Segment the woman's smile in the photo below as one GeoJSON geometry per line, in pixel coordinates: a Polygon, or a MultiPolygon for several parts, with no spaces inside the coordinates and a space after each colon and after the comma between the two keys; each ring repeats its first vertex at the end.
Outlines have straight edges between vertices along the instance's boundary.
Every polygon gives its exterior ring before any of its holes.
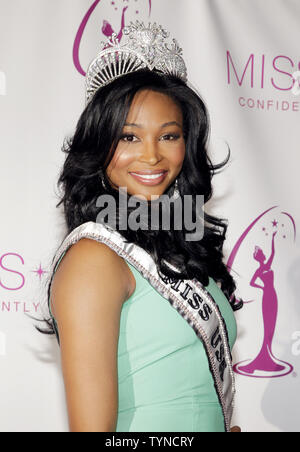
{"type": "Polygon", "coordinates": [[[130,172],[129,174],[133,177],[140,183],[144,185],[148,185],[153,186],[161,184],[164,180],[167,175],[168,171],[163,170],[163,171],[157,170],[159,171],[139,172],[130,172]]]}

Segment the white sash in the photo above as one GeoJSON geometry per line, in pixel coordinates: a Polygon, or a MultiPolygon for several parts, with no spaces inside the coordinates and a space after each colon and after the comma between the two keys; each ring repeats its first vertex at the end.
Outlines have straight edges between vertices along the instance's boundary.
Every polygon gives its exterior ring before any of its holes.
{"type": "Polygon", "coordinates": [[[159,293],[169,302],[188,323],[202,342],[205,348],[216,391],[223,411],[225,428],[230,433],[231,422],[235,392],[234,374],[232,367],[232,358],[229,345],[228,334],[225,322],[217,305],[213,298],[203,285],[197,280],[173,280],[167,276],[162,279],[159,275],[154,260],[144,249],[132,243],[127,243],[125,238],[117,231],[105,224],[90,221],[81,225],[73,230],[65,239],[57,251],[52,261],[51,276],[51,282],[57,264],[60,258],[67,249],[82,238],[90,238],[106,244],[120,256],[133,265],[152,286],[159,293]]]}

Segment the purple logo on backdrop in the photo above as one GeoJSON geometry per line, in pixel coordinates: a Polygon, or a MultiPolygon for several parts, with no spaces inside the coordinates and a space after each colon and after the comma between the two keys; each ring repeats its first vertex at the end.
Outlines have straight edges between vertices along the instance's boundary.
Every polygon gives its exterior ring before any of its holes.
{"type": "MultiPolygon", "coordinates": [[[[40,305],[39,300],[34,301],[30,301],[22,299],[19,293],[26,285],[26,281],[32,283],[25,275],[24,269],[25,265],[25,261],[21,255],[17,253],[10,252],[0,255],[0,314],[9,313],[23,313],[38,312],[40,305]]],[[[42,264],[40,263],[38,268],[34,270],[28,270],[32,273],[35,273],[35,277],[40,283],[44,275],[48,272],[42,268],[42,264]]],[[[0,356],[1,354],[1,335],[0,337],[0,356]]]]}
{"type": "Polygon", "coordinates": [[[286,55],[269,56],[269,55],[252,53],[244,58],[239,55],[234,55],[232,51],[227,50],[226,54],[227,64],[227,79],[228,85],[233,85],[243,89],[245,94],[245,88],[259,90],[259,94],[266,89],[271,89],[276,93],[293,93],[293,99],[282,99],[282,96],[275,98],[275,94],[271,97],[264,97],[260,94],[258,98],[254,95],[248,96],[244,94],[239,97],[238,102],[241,107],[245,109],[258,110],[262,111],[299,112],[300,102],[295,100],[295,94],[298,95],[300,84],[297,75],[300,70],[300,62],[286,55]]]}
{"type": "MultiPolygon", "coordinates": [[[[277,358],[274,354],[272,348],[276,327],[278,312],[278,298],[276,290],[276,274],[272,267],[276,251],[276,245],[279,240],[286,240],[292,236],[294,242],[296,238],[296,227],[295,222],[291,215],[285,212],[280,212],[268,226],[266,223],[267,214],[279,206],[275,206],[265,212],[252,222],[242,235],[236,244],[228,260],[227,267],[231,269],[237,254],[242,244],[253,228],[261,223],[262,226],[261,231],[271,244],[271,253],[267,256],[267,246],[262,248],[256,245],[251,256],[257,263],[258,267],[252,276],[250,282],[250,286],[261,290],[262,296],[262,315],[264,334],[262,344],[260,350],[255,358],[245,360],[234,365],[234,371],[239,374],[251,377],[260,378],[270,378],[281,377],[290,374],[293,370],[292,365],[277,358]],[[260,278],[262,283],[258,284],[260,278]]],[[[255,301],[251,300],[248,303],[255,301]]]]}
{"type": "MultiPolygon", "coordinates": [[[[123,30],[126,25],[126,12],[130,6],[130,2],[135,3],[135,13],[138,14],[141,12],[137,9],[138,5],[138,0],[116,0],[110,2],[115,11],[119,11],[119,9],[121,13],[120,22],[120,27],[119,31],[115,31],[107,20],[103,20],[102,31],[103,35],[107,37],[111,36],[113,32],[116,32],[120,41],[123,35],[123,30]]],[[[81,23],[75,38],[73,49],[73,58],[74,64],[77,70],[81,75],[85,76],[86,74],[80,62],[80,55],[79,57],[80,46],[83,36],[84,32],[89,21],[101,0],[94,1],[89,9],[85,15],[81,23]]],[[[142,0],[146,1],[149,6],[149,17],[151,13],[152,0],[142,0]]]]}
{"type": "Polygon", "coordinates": [[[263,89],[268,86],[272,87],[276,90],[283,91],[291,91],[295,85],[295,81],[293,74],[297,69],[300,70],[300,62],[294,60],[288,56],[284,55],[279,55],[275,57],[269,58],[265,55],[257,55],[253,53],[251,54],[245,64],[244,68],[238,69],[239,66],[229,50],[227,53],[227,66],[228,84],[232,83],[232,78],[236,80],[239,86],[246,85],[247,83],[246,73],[250,74],[250,87],[263,89]],[[272,75],[271,77],[270,71],[272,71],[272,75]]]}

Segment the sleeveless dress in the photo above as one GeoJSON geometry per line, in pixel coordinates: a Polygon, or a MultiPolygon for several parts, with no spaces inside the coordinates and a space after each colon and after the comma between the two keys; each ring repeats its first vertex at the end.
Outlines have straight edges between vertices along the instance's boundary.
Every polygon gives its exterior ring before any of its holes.
{"type": "MultiPolygon", "coordinates": [[[[124,303],[121,312],[117,362],[118,360],[118,415],[116,432],[225,432],[223,412],[215,388],[204,346],[191,327],[165,298],[159,294],[134,266],[125,260],[136,280],[136,290],[124,303]]],[[[214,280],[210,276],[209,284],[206,288],[218,305],[227,327],[230,347],[232,349],[237,337],[237,327],[233,311],[226,297],[214,280]]],[[[57,330],[57,325],[49,304],[49,310],[57,330]]],[[[63,253],[56,266],[55,271],[65,253],[63,253]]]]}

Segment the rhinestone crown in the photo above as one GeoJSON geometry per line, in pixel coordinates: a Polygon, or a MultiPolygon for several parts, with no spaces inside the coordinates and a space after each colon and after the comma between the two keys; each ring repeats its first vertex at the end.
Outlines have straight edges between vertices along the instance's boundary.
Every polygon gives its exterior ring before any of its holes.
{"type": "Polygon", "coordinates": [[[137,20],[135,23],[132,22],[122,30],[127,39],[124,44],[120,43],[115,32],[107,40],[107,42],[101,42],[103,49],[90,64],[86,76],[86,104],[90,101],[97,90],[118,78],[128,73],[131,73],[143,68],[154,69],[167,74],[175,75],[187,82],[187,69],[182,55],[182,51],[176,39],[173,39],[171,43],[166,40],[170,37],[170,33],[163,29],[161,25],[153,24],[149,23],[147,28],[144,23],[137,20]]]}

